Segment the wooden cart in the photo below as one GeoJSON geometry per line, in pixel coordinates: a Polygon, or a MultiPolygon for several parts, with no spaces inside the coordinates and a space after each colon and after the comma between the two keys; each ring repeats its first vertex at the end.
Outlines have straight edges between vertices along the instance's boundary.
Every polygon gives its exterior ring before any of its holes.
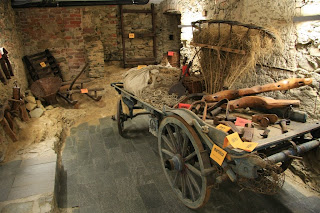
{"type": "Polygon", "coordinates": [[[242,187],[260,193],[272,194],[277,192],[282,186],[284,182],[284,171],[291,163],[294,158],[298,158],[302,154],[319,147],[320,141],[320,122],[307,123],[291,122],[288,133],[283,134],[278,126],[274,125],[270,127],[271,132],[269,138],[263,138],[259,136],[263,130],[256,130],[254,141],[258,143],[255,149],[251,152],[228,147],[222,149],[225,138],[229,134],[218,129],[213,125],[204,121],[191,111],[186,109],[180,109],[166,108],[160,110],[143,101],[123,89],[123,83],[112,83],[111,86],[115,88],[122,97],[118,102],[116,119],[120,136],[125,134],[125,121],[142,114],[150,114],[149,131],[158,138],[158,146],[162,167],[169,183],[180,200],[188,207],[194,209],[202,207],[209,199],[211,191],[220,183],[227,179],[237,183],[242,187]],[[219,153],[219,149],[227,153],[220,164],[209,157],[212,152],[219,153]],[[122,109],[123,104],[127,105],[129,112],[128,114],[124,113],[122,109]],[[135,109],[145,109],[146,112],[133,114],[135,109]]]}

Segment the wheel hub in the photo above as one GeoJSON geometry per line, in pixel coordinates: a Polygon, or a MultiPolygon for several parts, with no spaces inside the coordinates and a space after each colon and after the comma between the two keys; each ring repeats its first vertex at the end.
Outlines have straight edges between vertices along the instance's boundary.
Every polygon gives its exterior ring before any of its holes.
{"type": "Polygon", "coordinates": [[[184,162],[180,154],[177,154],[172,157],[172,158],[165,161],[165,168],[170,169],[168,170],[173,170],[182,171],[184,167],[184,162]]]}

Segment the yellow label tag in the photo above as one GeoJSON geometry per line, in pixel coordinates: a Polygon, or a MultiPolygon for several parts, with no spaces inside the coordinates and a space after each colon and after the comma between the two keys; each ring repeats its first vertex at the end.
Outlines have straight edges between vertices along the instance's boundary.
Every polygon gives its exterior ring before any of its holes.
{"type": "Polygon", "coordinates": [[[219,124],[216,128],[225,132],[229,132],[227,131],[231,130],[231,128],[222,124],[219,124]]]}
{"type": "Polygon", "coordinates": [[[217,145],[213,145],[213,147],[211,151],[210,157],[215,161],[221,166],[224,160],[227,153],[226,151],[222,149],[218,146],[217,145]]]}
{"type": "Polygon", "coordinates": [[[146,65],[138,65],[139,66],[136,68],[141,69],[148,66],[146,65]]]}
{"type": "Polygon", "coordinates": [[[239,148],[249,152],[252,152],[258,144],[259,143],[253,142],[243,142],[240,147],[237,148],[239,148]]]}
{"type": "Polygon", "coordinates": [[[236,132],[234,133],[233,133],[229,135],[226,136],[226,137],[228,141],[234,148],[237,148],[242,145],[240,144],[243,143],[239,136],[240,135],[236,132]]]}
{"type": "Polygon", "coordinates": [[[259,143],[253,142],[243,142],[240,138],[238,133],[232,133],[234,134],[227,135],[224,141],[223,148],[224,148],[231,144],[233,146],[231,147],[237,148],[250,152],[252,152],[258,144],[259,143]]]}
{"type": "Polygon", "coordinates": [[[86,87],[85,89],[81,89],[81,93],[88,93],[88,89],[86,87]]]}
{"type": "Polygon", "coordinates": [[[46,63],[45,62],[41,62],[40,65],[42,67],[46,67],[46,63]]]}
{"type": "Polygon", "coordinates": [[[129,33],[129,38],[135,38],[135,34],[133,33],[129,33]]]}

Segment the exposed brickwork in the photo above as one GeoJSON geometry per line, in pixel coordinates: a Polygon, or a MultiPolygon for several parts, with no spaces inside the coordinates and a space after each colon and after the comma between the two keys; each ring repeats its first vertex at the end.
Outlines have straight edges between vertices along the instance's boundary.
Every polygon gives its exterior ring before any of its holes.
{"type": "Polygon", "coordinates": [[[98,52],[104,52],[104,55],[97,57],[98,63],[90,64],[89,76],[99,77],[96,72],[103,70],[104,62],[104,58],[111,59],[119,59],[118,35],[117,28],[118,23],[116,6],[110,5],[111,6],[88,7],[56,8],[39,8],[15,9],[18,21],[18,26],[21,32],[24,45],[24,51],[27,55],[42,51],[47,48],[52,50],[54,56],[57,58],[63,73],[63,77],[67,80],[76,75],[81,69],[88,57],[88,50],[92,59],[92,51],[85,48],[92,46],[97,51],[96,46],[90,44],[93,40],[98,41],[99,39],[102,43],[98,52]]]}
{"type": "MultiPolygon", "coordinates": [[[[78,73],[85,62],[86,59],[89,63],[89,77],[98,77],[103,75],[104,65],[104,61],[122,60],[122,44],[120,30],[120,15],[119,6],[113,5],[107,5],[105,6],[75,7],[57,8],[39,8],[17,9],[15,10],[24,45],[23,49],[26,54],[31,54],[42,51],[47,48],[52,50],[53,55],[57,58],[62,70],[63,76],[67,80],[78,73]]],[[[156,27],[157,41],[158,61],[160,62],[162,55],[169,50],[178,51],[179,47],[180,30],[177,27],[179,20],[172,16],[163,15],[156,5],[157,18],[156,27]],[[169,34],[174,34],[174,40],[169,40],[169,34]]],[[[131,58],[138,57],[151,57],[153,41],[149,38],[126,40],[127,56],[131,58]]],[[[147,32],[143,29],[151,29],[151,15],[141,14],[126,14],[125,19],[126,33],[131,32],[147,32]]],[[[136,6],[124,6],[125,8],[136,9],[149,9],[150,5],[136,6]]]]}

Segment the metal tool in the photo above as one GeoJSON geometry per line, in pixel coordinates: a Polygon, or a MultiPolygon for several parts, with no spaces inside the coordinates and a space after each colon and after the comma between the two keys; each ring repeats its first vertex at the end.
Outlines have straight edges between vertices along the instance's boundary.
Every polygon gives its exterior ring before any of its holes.
{"type": "Polygon", "coordinates": [[[270,125],[271,124],[273,124],[278,121],[278,116],[275,114],[255,114],[257,115],[252,115],[252,122],[259,124],[262,127],[266,127],[270,125]]]}
{"type": "Polygon", "coordinates": [[[281,126],[282,132],[283,133],[287,133],[288,132],[287,125],[289,125],[291,121],[286,119],[282,119],[282,120],[275,122],[275,124],[279,124],[281,126]]]}

